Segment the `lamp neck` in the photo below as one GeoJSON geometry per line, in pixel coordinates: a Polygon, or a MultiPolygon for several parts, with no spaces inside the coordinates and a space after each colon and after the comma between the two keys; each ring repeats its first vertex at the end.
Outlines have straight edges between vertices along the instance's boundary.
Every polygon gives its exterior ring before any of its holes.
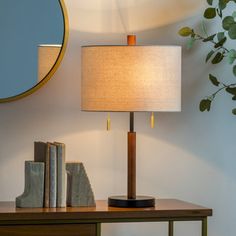
{"type": "Polygon", "coordinates": [[[130,112],[130,132],[134,132],[134,112],[130,112]]]}
{"type": "MultiPolygon", "coordinates": [[[[136,45],[136,36],[134,35],[128,35],[127,38],[127,44],[128,46],[132,46],[136,45]]],[[[134,132],[134,112],[130,112],[130,132],[134,132]]]]}

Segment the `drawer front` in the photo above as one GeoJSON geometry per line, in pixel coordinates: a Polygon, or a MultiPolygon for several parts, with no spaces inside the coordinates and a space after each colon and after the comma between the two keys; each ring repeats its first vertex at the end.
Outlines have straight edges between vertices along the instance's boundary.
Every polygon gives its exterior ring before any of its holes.
{"type": "Polygon", "coordinates": [[[20,225],[4,226],[0,226],[0,235],[3,236],[96,236],[96,224],[61,224],[57,225],[20,225]]]}

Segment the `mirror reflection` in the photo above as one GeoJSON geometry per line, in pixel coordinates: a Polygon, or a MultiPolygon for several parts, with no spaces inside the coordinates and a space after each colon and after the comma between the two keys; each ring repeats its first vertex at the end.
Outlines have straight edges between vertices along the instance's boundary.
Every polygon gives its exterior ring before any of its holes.
{"type": "Polygon", "coordinates": [[[1,31],[0,38],[0,99],[11,97],[22,93],[37,85],[48,73],[52,68],[55,63],[60,52],[64,34],[64,25],[63,14],[59,0],[0,0],[0,27],[1,31]]]}

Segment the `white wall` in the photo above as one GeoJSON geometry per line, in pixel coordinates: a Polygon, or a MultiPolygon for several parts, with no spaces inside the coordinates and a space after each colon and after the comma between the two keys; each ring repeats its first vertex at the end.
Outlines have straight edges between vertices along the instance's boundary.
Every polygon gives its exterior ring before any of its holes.
{"type": "MultiPolygon", "coordinates": [[[[126,134],[128,127],[128,114],[122,113],[112,113],[112,129],[109,133],[105,130],[106,114],[102,113],[85,113],[80,111],[80,45],[111,43],[125,43],[125,33],[115,33],[111,24],[104,28],[104,32],[93,31],[92,25],[97,23],[91,21],[87,30],[79,28],[83,18],[84,8],[77,6],[78,0],[66,0],[70,17],[71,30],[67,51],[61,66],[51,81],[45,86],[34,94],[19,101],[0,105],[0,200],[12,200],[23,191],[24,179],[24,161],[33,159],[33,141],[38,140],[60,141],[67,144],[67,161],[75,160],[84,162],[97,199],[106,199],[109,195],[125,193],[126,189],[126,134]]],[[[182,113],[163,113],[157,114],[157,123],[155,129],[149,129],[149,114],[141,113],[136,115],[138,175],[138,193],[143,194],[148,194],[163,198],[177,198],[211,207],[214,211],[214,216],[209,219],[209,236],[235,236],[236,187],[235,156],[236,151],[235,138],[236,129],[235,118],[231,114],[231,108],[236,105],[225,95],[221,96],[213,106],[211,113],[199,113],[198,108],[199,100],[213,89],[206,78],[211,66],[205,65],[203,60],[207,47],[197,46],[191,53],[183,49],[183,95],[182,113]]],[[[178,37],[176,32],[182,26],[188,24],[192,26],[198,24],[200,17],[195,15],[180,22],[170,24],[137,32],[139,44],[173,44],[184,45],[184,40],[178,37]]],[[[125,235],[129,236],[158,235],[166,235],[168,225],[155,223],[124,224],[103,225],[103,236],[125,235]]],[[[176,223],[176,236],[194,236],[200,235],[200,223],[187,223],[176,223]]],[[[227,71],[223,68],[217,72],[225,76],[227,71]]],[[[172,12],[166,14],[174,14],[171,5],[168,10],[172,12]]],[[[106,15],[106,21],[110,18],[106,15]]],[[[117,24],[120,18],[116,18],[117,24]]]]}

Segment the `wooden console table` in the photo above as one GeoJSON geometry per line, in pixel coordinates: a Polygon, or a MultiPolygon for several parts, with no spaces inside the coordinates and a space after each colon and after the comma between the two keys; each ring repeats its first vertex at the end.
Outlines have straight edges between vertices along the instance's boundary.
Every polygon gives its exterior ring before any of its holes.
{"type": "Polygon", "coordinates": [[[207,217],[212,215],[212,209],[207,208],[183,201],[172,199],[157,199],[155,208],[120,208],[108,207],[106,201],[96,201],[96,207],[87,207],[73,208],[69,207],[65,208],[15,208],[15,204],[12,202],[0,202],[0,236],[7,236],[73,236],[101,236],[101,223],[128,222],[168,222],[168,236],[174,236],[174,221],[202,221],[202,236],[207,236],[207,217]]]}

